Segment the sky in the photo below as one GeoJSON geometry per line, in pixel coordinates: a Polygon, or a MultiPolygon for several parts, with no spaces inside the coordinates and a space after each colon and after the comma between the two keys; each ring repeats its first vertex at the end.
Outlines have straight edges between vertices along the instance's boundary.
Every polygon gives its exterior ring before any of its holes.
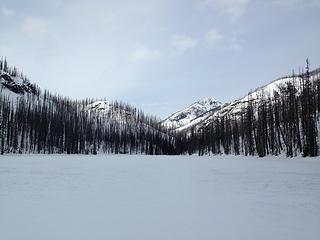
{"type": "Polygon", "coordinates": [[[243,96],[253,89],[300,68],[304,66],[305,59],[309,58],[312,68],[320,67],[320,0],[135,0],[0,0],[0,56],[6,56],[9,62],[24,72],[32,82],[55,93],[77,99],[90,98],[116,100],[124,101],[143,109],[146,113],[151,113],[163,118],[199,100],[212,96],[222,102],[228,102],[243,96]]]}

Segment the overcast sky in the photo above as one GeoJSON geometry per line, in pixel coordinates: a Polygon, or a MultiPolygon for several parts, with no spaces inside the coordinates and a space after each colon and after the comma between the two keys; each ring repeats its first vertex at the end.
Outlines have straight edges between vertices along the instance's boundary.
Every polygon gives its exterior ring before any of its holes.
{"type": "Polygon", "coordinates": [[[164,117],[196,101],[208,97],[214,97],[223,102],[227,102],[244,95],[250,90],[267,83],[280,76],[299,70],[308,56],[310,60],[312,68],[320,67],[320,0],[135,0],[0,0],[0,55],[6,56],[10,62],[22,70],[30,79],[41,87],[74,98],[92,97],[122,100],[138,106],[148,112],[164,117]]]}

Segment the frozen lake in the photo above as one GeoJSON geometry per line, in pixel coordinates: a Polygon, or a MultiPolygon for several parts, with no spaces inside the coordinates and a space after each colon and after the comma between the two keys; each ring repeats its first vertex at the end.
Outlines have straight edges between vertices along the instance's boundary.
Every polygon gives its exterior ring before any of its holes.
{"type": "Polygon", "coordinates": [[[300,239],[318,240],[320,236],[320,158],[308,159],[263,158],[223,157],[171,156],[116,156],[102,155],[96,156],[38,155],[0,156],[0,239],[11,240],[120,240],[214,240],[235,239],[256,240],[289,240],[300,239]]]}

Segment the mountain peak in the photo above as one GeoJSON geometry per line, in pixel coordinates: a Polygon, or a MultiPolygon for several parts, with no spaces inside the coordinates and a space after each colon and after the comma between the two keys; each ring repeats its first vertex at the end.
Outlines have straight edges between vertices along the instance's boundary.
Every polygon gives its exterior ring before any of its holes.
{"type": "Polygon", "coordinates": [[[167,128],[176,130],[187,125],[190,125],[195,119],[204,118],[211,113],[221,108],[222,104],[221,102],[212,97],[210,98],[206,98],[202,100],[193,103],[193,104],[186,108],[173,114],[166,119],[161,122],[162,125],[167,127],[167,128]]]}
{"type": "Polygon", "coordinates": [[[222,105],[222,103],[215,98],[211,97],[211,98],[208,97],[200,101],[196,102],[197,103],[201,104],[202,105],[206,108],[209,110],[207,111],[211,110],[211,107],[216,107],[218,105],[222,105]]]}

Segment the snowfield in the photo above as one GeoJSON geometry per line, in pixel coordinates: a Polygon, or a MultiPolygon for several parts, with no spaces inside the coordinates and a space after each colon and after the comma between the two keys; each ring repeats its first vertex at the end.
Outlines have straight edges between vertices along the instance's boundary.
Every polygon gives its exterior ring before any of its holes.
{"type": "Polygon", "coordinates": [[[119,240],[214,240],[271,240],[316,240],[320,239],[320,158],[308,159],[262,158],[249,158],[229,156],[209,156],[205,157],[189,156],[158,156],[100,155],[96,156],[62,155],[10,155],[0,157],[0,239],[5,240],[119,240]]]}

